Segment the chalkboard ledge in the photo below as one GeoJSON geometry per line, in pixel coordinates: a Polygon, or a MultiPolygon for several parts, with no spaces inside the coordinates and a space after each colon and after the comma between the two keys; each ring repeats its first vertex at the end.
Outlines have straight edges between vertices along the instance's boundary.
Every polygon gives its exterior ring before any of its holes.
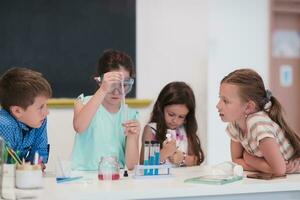
{"type": "MultiPolygon", "coordinates": [[[[69,98],[52,98],[48,100],[48,107],[51,108],[69,108],[73,107],[75,99],[69,98]]],[[[150,105],[152,101],[153,100],[147,99],[143,99],[127,98],[126,101],[129,107],[136,108],[144,108],[150,105]]]]}

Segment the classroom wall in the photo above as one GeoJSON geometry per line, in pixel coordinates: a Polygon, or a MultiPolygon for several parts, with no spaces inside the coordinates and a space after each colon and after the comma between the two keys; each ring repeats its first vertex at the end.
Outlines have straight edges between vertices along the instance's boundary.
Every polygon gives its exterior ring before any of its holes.
{"type": "MultiPolygon", "coordinates": [[[[156,100],[159,92],[166,84],[172,81],[186,81],[193,89],[195,94],[197,106],[196,110],[199,129],[199,134],[204,144],[206,140],[206,89],[207,81],[206,77],[207,71],[207,33],[208,23],[207,19],[208,13],[207,1],[191,0],[186,1],[182,0],[137,0],[137,69],[138,77],[137,94],[138,98],[146,98],[156,100]]],[[[141,119],[143,124],[147,123],[153,104],[149,108],[143,110],[141,119]]]]}
{"type": "Polygon", "coordinates": [[[207,146],[206,146],[208,155],[207,158],[208,163],[213,164],[228,160],[230,160],[230,151],[229,138],[225,132],[226,124],[220,120],[216,107],[218,101],[219,89],[219,84],[221,79],[230,72],[237,68],[245,67],[254,69],[260,73],[268,86],[268,35],[269,31],[268,0],[214,0],[209,2],[209,39],[208,55],[207,94],[207,146]]]}
{"type": "MultiPolygon", "coordinates": [[[[162,87],[170,81],[186,81],[194,90],[197,102],[197,117],[199,125],[199,135],[209,164],[229,159],[229,150],[228,143],[229,139],[224,132],[225,126],[219,119],[215,105],[217,103],[219,82],[223,76],[237,66],[251,66],[256,69],[267,79],[267,42],[268,0],[242,0],[236,1],[229,0],[137,0],[137,47],[136,51],[137,77],[137,98],[155,100],[162,87]]],[[[50,109],[48,120],[49,141],[51,145],[51,154],[49,160],[48,169],[53,170],[57,154],[63,159],[68,159],[73,145],[74,133],[72,126],[72,109],[50,109]]],[[[142,126],[146,124],[152,108],[153,102],[149,107],[140,109],[140,119],[142,126]]]]}

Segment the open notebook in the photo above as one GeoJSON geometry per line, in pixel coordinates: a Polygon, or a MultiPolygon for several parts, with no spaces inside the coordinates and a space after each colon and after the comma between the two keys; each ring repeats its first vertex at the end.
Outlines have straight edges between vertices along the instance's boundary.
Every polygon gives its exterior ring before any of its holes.
{"type": "Polygon", "coordinates": [[[196,177],[187,179],[183,182],[188,183],[197,183],[217,185],[221,185],[234,182],[237,181],[241,180],[244,178],[241,176],[237,176],[219,175],[204,175],[202,176],[196,177]]]}

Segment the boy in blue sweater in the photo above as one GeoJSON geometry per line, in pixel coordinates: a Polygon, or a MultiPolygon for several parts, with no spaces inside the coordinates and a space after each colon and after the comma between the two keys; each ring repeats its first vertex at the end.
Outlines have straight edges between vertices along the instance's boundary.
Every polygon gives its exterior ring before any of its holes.
{"type": "Polygon", "coordinates": [[[47,120],[46,118],[48,114],[47,101],[52,95],[52,91],[50,86],[46,79],[44,79],[40,73],[24,68],[11,68],[4,73],[0,78],[0,101],[1,105],[0,114],[0,135],[5,141],[8,146],[18,153],[19,157],[27,162],[33,162],[35,153],[37,151],[43,164],[47,163],[48,157],[47,124],[47,120]]]}

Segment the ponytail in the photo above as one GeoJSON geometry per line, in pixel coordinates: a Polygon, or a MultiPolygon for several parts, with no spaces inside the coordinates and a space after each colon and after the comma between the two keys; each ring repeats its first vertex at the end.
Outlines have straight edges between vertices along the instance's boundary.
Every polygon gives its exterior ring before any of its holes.
{"type": "Polygon", "coordinates": [[[295,150],[295,152],[294,156],[300,156],[300,138],[288,125],[285,120],[283,116],[282,109],[282,107],[278,100],[273,96],[270,96],[270,101],[265,105],[269,104],[269,106],[265,106],[265,112],[267,112],[269,116],[273,121],[277,123],[284,132],[286,137],[288,138],[295,150]]]}

